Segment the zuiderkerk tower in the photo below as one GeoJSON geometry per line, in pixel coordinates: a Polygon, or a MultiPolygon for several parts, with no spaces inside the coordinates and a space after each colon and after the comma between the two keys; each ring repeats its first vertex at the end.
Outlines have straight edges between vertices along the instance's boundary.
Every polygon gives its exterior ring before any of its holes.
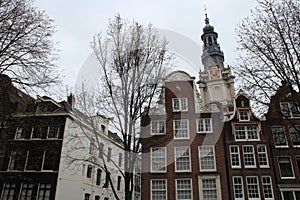
{"type": "Polygon", "coordinates": [[[205,27],[203,29],[203,33],[201,39],[203,42],[203,47],[202,62],[204,66],[204,70],[199,73],[199,84],[201,95],[202,102],[204,105],[208,105],[212,103],[222,103],[223,111],[225,115],[229,115],[233,112],[234,106],[233,104],[234,100],[234,76],[231,75],[230,67],[224,68],[224,55],[222,51],[218,42],[218,34],[214,31],[214,27],[209,24],[209,20],[206,13],[205,23],[205,27]]]}

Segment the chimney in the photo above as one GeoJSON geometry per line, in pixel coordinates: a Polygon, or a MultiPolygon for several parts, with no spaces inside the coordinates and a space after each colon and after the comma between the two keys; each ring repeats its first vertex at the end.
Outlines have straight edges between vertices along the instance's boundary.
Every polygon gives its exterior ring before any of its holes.
{"type": "Polygon", "coordinates": [[[75,106],[75,98],[73,94],[71,92],[70,94],[67,98],[67,101],[72,108],[76,107],[75,106]]]}

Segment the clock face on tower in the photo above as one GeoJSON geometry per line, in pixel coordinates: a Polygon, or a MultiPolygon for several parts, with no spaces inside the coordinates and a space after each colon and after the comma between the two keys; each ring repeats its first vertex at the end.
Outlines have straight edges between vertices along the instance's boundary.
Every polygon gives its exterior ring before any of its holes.
{"type": "Polygon", "coordinates": [[[210,68],[210,79],[214,79],[222,77],[220,75],[220,70],[218,66],[214,66],[210,68]]]}

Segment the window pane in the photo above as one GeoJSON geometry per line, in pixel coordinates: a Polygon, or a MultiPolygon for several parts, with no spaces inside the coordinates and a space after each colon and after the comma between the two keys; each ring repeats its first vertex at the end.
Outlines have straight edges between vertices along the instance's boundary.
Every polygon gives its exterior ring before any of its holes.
{"type": "Polygon", "coordinates": [[[20,200],[31,200],[33,196],[32,196],[34,185],[34,184],[23,183],[22,186],[20,194],[20,200]]]}
{"type": "Polygon", "coordinates": [[[200,152],[200,170],[215,170],[215,159],[214,150],[214,146],[200,146],[199,150],[200,152]]]}
{"type": "Polygon", "coordinates": [[[154,147],[156,148],[151,148],[151,170],[153,171],[160,172],[158,171],[162,172],[166,171],[166,148],[164,147],[154,147]]]}
{"type": "Polygon", "coordinates": [[[260,167],[268,167],[269,165],[268,163],[267,150],[265,145],[258,145],[257,148],[258,154],[258,158],[260,167]]]}
{"type": "Polygon", "coordinates": [[[175,138],[188,138],[189,136],[188,124],[188,120],[175,120],[173,121],[174,125],[174,134],[175,138]]]}
{"type": "Polygon", "coordinates": [[[51,185],[52,184],[48,184],[42,183],[39,185],[38,200],[48,200],[50,199],[51,185]]]}
{"type": "Polygon", "coordinates": [[[280,169],[282,179],[283,178],[295,177],[294,176],[291,162],[289,157],[278,157],[278,161],[280,169]]]}
{"type": "Polygon", "coordinates": [[[192,189],[191,180],[189,179],[183,179],[181,180],[176,180],[177,198],[177,200],[191,200],[192,198],[192,189]]]}
{"type": "Polygon", "coordinates": [[[258,178],[256,177],[247,177],[246,180],[247,180],[247,184],[248,198],[251,199],[258,199],[260,198],[259,189],[258,182],[258,178]]]}
{"type": "Polygon", "coordinates": [[[295,146],[300,145],[300,126],[293,126],[289,127],[290,137],[291,135],[292,144],[295,146]]]}
{"type": "Polygon", "coordinates": [[[255,159],[254,149],[253,146],[243,146],[243,147],[244,163],[245,167],[254,167],[256,166],[255,159]]]}
{"type": "Polygon", "coordinates": [[[3,199],[4,200],[12,200],[14,199],[14,195],[16,190],[16,184],[12,183],[4,183],[3,188],[1,200],[3,199]]]}
{"type": "Polygon", "coordinates": [[[189,147],[175,147],[175,159],[176,161],[175,166],[175,170],[178,171],[189,171],[190,169],[190,152],[189,147]]]}
{"type": "Polygon", "coordinates": [[[8,168],[10,170],[18,170],[23,171],[24,169],[27,155],[27,151],[25,150],[13,150],[12,152],[11,150],[10,160],[8,168]]]}
{"type": "Polygon", "coordinates": [[[243,199],[244,197],[243,186],[243,182],[242,177],[233,177],[233,182],[234,198],[237,199],[243,199]]]}
{"type": "Polygon", "coordinates": [[[230,146],[230,147],[231,163],[232,167],[240,167],[240,162],[239,147],[237,146],[230,146]]]}
{"type": "Polygon", "coordinates": [[[267,176],[263,176],[262,179],[262,183],[264,195],[265,198],[269,198],[272,199],[273,197],[273,191],[272,186],[271,177],[267,176]]]}
{"type": "Polygon", "coordinates": [[[168,199],[165,197],[167,197],[166,190],[167,186],[166,188],[166,180],[151,180],[151,190],[152,200],[164,200],[168,199]]]}
{"type": "Polygon", "coordinates": [[[275,146],[287,146],[286,136],[285,135],[283,127],[279,126],[272,126],[271,130],[272,130],[275,146]]]}
{"type": "Polygon", "coordinates": [[[26,170],[31,170],[40,171],[42,166],[43,158],[43,154],[44,154],[43,150],[37,149],[33,149],[29,151],[28,156],[26,170]]]}
{"type": "Polygon", "coordinates": [[[154,134],[164,134],[165,132],[165,121],[152,121],[151,124],[151,133],[154,134]]]}
{"type": "Polygon", "coordinates": [[[202,179],[203,196],[203,199],[208,200],[216,200],[218,199],[217,192],[216,180],[214,179],[202,179]]]}

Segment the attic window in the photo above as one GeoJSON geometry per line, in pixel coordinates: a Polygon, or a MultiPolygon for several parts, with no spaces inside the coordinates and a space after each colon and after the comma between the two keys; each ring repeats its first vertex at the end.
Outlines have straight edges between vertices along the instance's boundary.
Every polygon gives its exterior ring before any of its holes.
{"type": "Polygon", "coordinates": [[[249,121],[250,120],[249,111],[243,110],[241,111],[239,111],[239,120],[242,121],[249,121]]]}

